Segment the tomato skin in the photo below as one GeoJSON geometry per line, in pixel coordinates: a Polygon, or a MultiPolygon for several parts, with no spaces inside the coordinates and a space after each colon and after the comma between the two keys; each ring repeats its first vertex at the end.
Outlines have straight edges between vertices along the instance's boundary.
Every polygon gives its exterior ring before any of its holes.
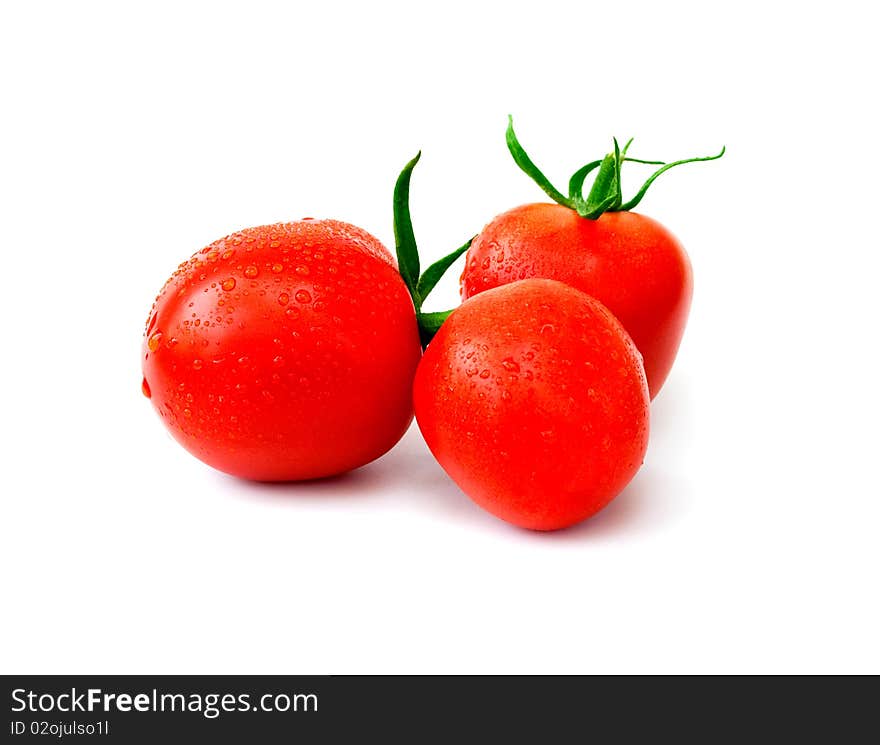
{"type": "Polygon", "coordinates": [[[576,212],[562,205],[537,203],[520,206],[502,214],[489,223],[474,241],[467,255],[467,263],[461,278],[461,295],[464,300],[484,290],[526,277],[544,277],[562,281],[597,298],[620,320],[641,352],[652,398],[659,392],[669,373],[677,353],[688,317],[693,290],[692,268],[685,250],[673,235],[653,219],[633,212],[606,212],[595,220],[581,218],[576,212]]]}
{"type": "Polygon", "coordinates": [[[453,312],[430,343],[417,370],[414,388],[414,404],[417,422],[432,453],[447,473],[475,502],[502,519],[519,526],[537,530],[552,530],[575,524],[601,509],[624,488],[642,464],[648,441],[649,397],[640,355],[623,327],[599,301],[567,285],[553,280],[526,279],[480,293],[453,312]]]}
{"type": "Polygon", "coordinates": [[[412,419],[410,390],[421,351],[413,304],[391,256],[378,240],[359,228],[338,221],[310,220],[247,229],[218,240],[181,265],[160,292],[149,318],[143,344],[144,390],[173,436],[193,455],[215,468],[242,478],[266,481],[314,479],[341,473],[368,463],[388,451],[404,433],[412,419]]]}

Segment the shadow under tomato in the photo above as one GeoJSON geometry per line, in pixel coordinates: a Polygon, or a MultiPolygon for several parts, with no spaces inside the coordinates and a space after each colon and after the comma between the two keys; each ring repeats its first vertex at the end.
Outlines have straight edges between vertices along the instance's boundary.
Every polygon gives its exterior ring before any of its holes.
{"type": "Polygon", "coordinates": [[[693,428],[693,393],[692,386],[686,377],[673,371],[669,378],[651,405],[649,456],[651,447],[671,441],[682,441],[691,437],[693,428]]]}
{"type": "Polygon", "coordinates": [[[355,498],[366,493],[380,481],[375,474],[369,472],[369,465],[344,473],[315,479],[296,481],[258,481],[246,480],[219,473],[220,478],[244,488],[244,492],[250,495],[257,494],[263,497],[282,499],[297,499],[314,497],[324,499],[331,497],[355,498]]]}
{"type": "Polygon", "coordinates": [[[648,533],[663,529],[678,518],[683,512],[690,495],[686,484],[657,468],[645,467],[625,489],[606,507],[594,516],[570,528],[548,533],[536,533],[535,535],[565,542],[628,537],[640,533],[648,533]]]}
{"type": "Polygon", "coordinates": [[[380,502],[399,505],[401,509],[427,511],[436,516],[460,516],[479,511],[442,469],[432,456],[420,434],[417,426],[414,422],[399,443],[387,453],[373,462],[352,471],[323,478],[304,481],[276,482],[245,481],[221,474],[217,477],[240,485],[234,490],[248,498],[258,498],[294,504],[312,500],[327,503],[343,501],[380,502]]]}
{"type": "Polygon", "coordinates": [[[689,497],[686,483],[662,469],[652,455],[678,437],[677,428],[681,423],[681,411],[688,420],[688,393],[685,386],[672,386],[663,390],[654,405],[651,439],[647,463],[626,489],[598,514],[579,524],[563,530],[543,532],[520,529],[502,522],[475,505],[447,475],[430,453],[415,422],[397,445],[376,461],[349,472],[320,479],[296,482],[256,482],[240,481],[228,476],[217,476],[246,486],[236,491],[250,497],[294,504],[313,500],[325,503],[338,503],[343,501],[382,502],[397,509],[427,513],[434,517],[460,524],[482,523],[481,527],[491,531],[493,527],[543,541],[547,540],[565,544],[575,541],[621,538],[634,534],[658,530],[681,514],[689,497]]]}

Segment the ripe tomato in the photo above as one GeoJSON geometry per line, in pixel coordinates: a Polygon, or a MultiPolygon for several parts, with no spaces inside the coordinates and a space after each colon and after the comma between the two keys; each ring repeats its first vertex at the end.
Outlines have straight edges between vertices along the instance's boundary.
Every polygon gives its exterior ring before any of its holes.
{"type": "Polygon", "coordinates": [[[410,391],[421,349],[413,303],[390,254],[375,237],[354,226],[335,220],[309,220],[247,229],[218,240],[181,265],[160,292],[148,320],[143,345],[143,388],[173,436],[192,454],[217,469],[243,478],[271,481],[311,479],[333,475],[364,465],[385,453],[401,438],[412,418],[410,391]]]}
{"type": "Polygon", "coordinates": [[[453,311],[430,343],[417,370],[413,391],[416,419],[430,449],[445,471],[475,502],[502,519],[527,529],[550,530],[570,526],[597,512],[624,488],[642,464],[648,441],[649,397],[640,355],[626,331],[600,302],[580,291],[554,280],[526,279],[482,292],[453,311]]]}
{"type": "Polygon", "coordinates": [[[692,271],[687,254],[675,237],[656,221],[634,212],[605,212],[595,219],[585,219],[572,209],[558,204],[538,203],[520,206],[502,214],[489,223],[471,244],[461,279],[461,295],[466,299],[493,287],[528,277],[544,277],[562,281],[597,298],[620,320],[641,352],[652,398],[660,390],[672,367],[686,325],[693,289],[692,271]]]}
{"type": "Polygon", "coordinates": [[[620,149],[615,139],[613,152],[580,168],[570,179],[568,197],[555,188],[525,153],[514,132],[511,119],[507,131],[507,145],[516,163],[557,204],[528,204],[511,210],[493,219],[473,241],[461,279],[461,293],[463,300],[487,289],[530,276],[560,280],[597,298],[621,321],[642,354],[651,397],[656,396],[668,376],[680,344],[689,311],[693,289],[692,267],[682,245],[658,222],[629,210],[638,205],[653,182],[665,171],[684,164],[721,158],[725,150],[714,156],[691,158],[667,163],[626,157],[632,139],[620,149]],[[620,174],[623,163],[631,161],[661,166],[629,201],[622,199],[620,174]],[[597,169],[595,180],[587,197],[583,195],[584,178],[597,169]]]}

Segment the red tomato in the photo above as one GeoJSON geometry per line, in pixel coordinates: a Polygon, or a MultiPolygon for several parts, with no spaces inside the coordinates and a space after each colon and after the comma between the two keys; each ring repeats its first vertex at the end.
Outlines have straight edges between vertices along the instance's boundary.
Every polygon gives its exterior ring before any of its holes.
{"type": "Polygon", "coordinates": [[[219,470],[248,479],[272,481],[311,479],[333,475],[364,465],[388,451],[401,438],[412,418],[410,391],[421,349],[413,304],[391,256],[378,240],[359,228],[336,220],[310,220],[246,229],[215,242],[181,265],[160,292],[148,321],[143,346],[143,388],[173,436],[192,454],[219,470]]]}
{"type": "Polygon", "coordinates": [[[597,512],[625,487],[641,465],[647,447],[649,419],[649,395],[639,353],[623,327],[599,301],[565,284],[553,280],[527,279],[483,292],[454,310],[429,345],[415,375],[414,396],[416,418],[429,448],[450,477],[477,503],[498,517],[521,527],[547,531],[572,525],[597,512]]]}
{"type": "Polygon", "coordinates": [[[693,290],[692,270],[687,255],[675,237],[656,221],[634,212],[605,212],[596,219],[585,219],[569,207],[557,204],[540,203],[521,206],[504,213],[490,222],[472,243],[461,279],[461,295],[466,299],[491,288],[528,277],[541,277],[560,280],[599,299],[617,317],[629,333],[643,357],[651,398],[657,394],[670,372],[685,328],[693,290]]]}

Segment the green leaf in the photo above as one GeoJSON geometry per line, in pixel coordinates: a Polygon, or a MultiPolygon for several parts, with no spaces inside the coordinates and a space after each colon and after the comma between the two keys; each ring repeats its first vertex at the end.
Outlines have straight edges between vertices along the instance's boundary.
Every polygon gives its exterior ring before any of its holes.
{"type": "Polygon", "coordinates": [[[431,265],[424,272],[418,282],[417,288],[417,292],[419,299],[419,308],[424,301],[442,277],[457,259],[468,250],[472,242],[476,236],[474,236],[463,245],[431,265]]]}
{"type": "Polygon", "coordinates": [[[573,208],[573,202],[558,191],[532,161],[521,146],[513,129],[512,116],[509,116],[509,121],[506,133],[506,140],[508,148],[514,160],[521,170],[525,172],[551,199],[560,204],[573,208]]]}
{"type": "Polygon", "coordinates": [[[421,157],[421,151],[413,159],[408,162],[401,172],[395,185],[393,200],[393,223],[397,258],[400,273],[412,297],[417,310],[420,306],[417,288],[420,271],[419,255],[412,225],[409,204],[410,181],[413,169],[421,157]]]}
{"type": "Polygon", "coordinates": [[[726,147],[722,147],[722,150],[716,155],[712,156],[689,158],[665,164],[650,177],[648,179],[633,198],[618,208],[621,211],[627,211],[638,205],[644,196],[648,189],[661,174],[672,168],[686,163],[716,160],[722,157],[726,151],[726,147]]]}

